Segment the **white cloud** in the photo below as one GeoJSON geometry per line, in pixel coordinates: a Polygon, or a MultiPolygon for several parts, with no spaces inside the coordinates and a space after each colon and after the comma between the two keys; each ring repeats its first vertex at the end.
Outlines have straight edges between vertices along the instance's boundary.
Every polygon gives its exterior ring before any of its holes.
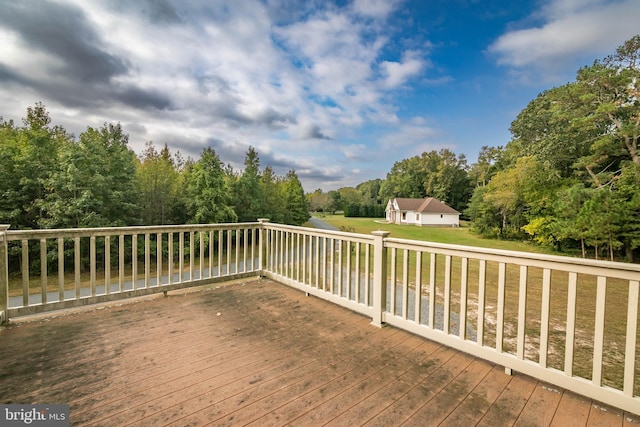
{"type": "Polygon", "coordinates": [[[539,26],[509,31],[502,35],[487,50],[497,57],[498,64],[514,68],[523,72],[534,71],[551,80],[566,72],[575,72],[578,66],[587,65],[596,59],[613,52],[620,44],[639,32],[640,3],[636,0],[609,1],[595,0],[557,0],[547,2],[533,17],[543,21],[539,26]]]}
{"type": "Polygon", "coordinates": [[[386,20],[398,9],[400,1],[356,0],[343,6],[293,0],[183,1],[160,0],[150,2],[59,0],[42,3],[37,13],[9,3],[6,10],[27,24],[15,25],[0,16],[0,41],[4,55],[0,56],[1,99],[3,117],[19,119],[33,102],[43,101],[55,122],[77,135],[88,126],[98,127],[107,122],[121,122],[130,136],[130,146],[139,153],[148,140],[195,157],[213,139],[240,146],[253,145],[283,168],[299,166],[309,180],[326,180],[334,172],[338,183],[353,168],[346,163],[361,160],[357,130],[370,123],[395,124],[399,121],[388,91],[419,77],[425,68],[424,52],[392,49],[397,62],[384,57],[394,32],[386,20]],[[57,47],[43,36],[36,40],[29,29],[44,25],[59,32],[61,39],[76,51],[57,47]],[[275,10],[287,4],[295,13],[275,10]],[[90,78],[91,83],[79,81],[78,76],[90,78]],[[358,141],[340,148],[344,140],[358,141]],[[277,152],[286,152],[288,156],[276,157],[277,152]],[[318,165],[333,165],[321,170],[318,165]]]}
{"type": "Polygon", "coordinates": [[[424,61],[419,57],[419,53],[414,51],[407,51],[403,57],[402,62],[383,61],[380,66],[386,78],[384,86],[388,88],[394,88],[403,84],[410,78],[420,73],[423,69],[425,65],[424,61]]]}

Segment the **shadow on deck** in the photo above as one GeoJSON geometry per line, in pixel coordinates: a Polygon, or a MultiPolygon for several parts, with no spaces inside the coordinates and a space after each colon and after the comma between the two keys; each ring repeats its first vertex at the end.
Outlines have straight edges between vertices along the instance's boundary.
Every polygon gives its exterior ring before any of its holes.
{"type": "Polygon", "coordinates": [[[170,293],[168,297],[156,296],[69,311],[63,311],[16,322],[0,331],[0,402],[5,403],[70,403],[71,422],[75,425],[127,426],[274,425],[414,425],[419,426],[442,425],[597,425],[618,426],[638,424],[639,418],[522,375],[506,376],[502,368],[392,327],[378,328],[369,325],[369,319],[272,281],[254,280],[170,293]]]}

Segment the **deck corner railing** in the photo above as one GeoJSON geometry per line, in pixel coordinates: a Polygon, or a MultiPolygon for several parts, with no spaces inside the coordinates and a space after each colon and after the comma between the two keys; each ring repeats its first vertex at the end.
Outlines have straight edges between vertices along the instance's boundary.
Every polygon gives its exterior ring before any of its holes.
{"type": "Polygon", "coordinates": [[[266,261],[263,272],[267,277],[369,316],[375,326],[390,325],[406,330],[505,367],[506,372],[521,372],[640,416],[639,343],[637,339],[640,265],[424,242],[392,238],[388,232],[378,231],[368,235],[294,227],[266,223],[265,228],[266,261]]]}
{"type": "Polygon", "coordinates": [[[253,223],[51,230],[10,230],[7,225],[0,225],[0,320],[5,321],[16,316],[242,278],[264,276],[367,316],[375,326],[392,325],[505,367],[506,372],[518,371],[640,416],[640,343],[637,338],[640,284],[640,265],[452,245],[392,238],[387,231],[360,234],[276,224],[262,219],[253,223]]]}
{"type": "Polygon", "coordinates": [[[174,225],[162,226],[66,229],[48,230],[10,230],[8,226],[0,226],[0,309],[3,323],[12,317],[89,304],[146,295],[188,287],[261,275],[261,256],[258,244],[262,223],[250,223],[174,225]]]}

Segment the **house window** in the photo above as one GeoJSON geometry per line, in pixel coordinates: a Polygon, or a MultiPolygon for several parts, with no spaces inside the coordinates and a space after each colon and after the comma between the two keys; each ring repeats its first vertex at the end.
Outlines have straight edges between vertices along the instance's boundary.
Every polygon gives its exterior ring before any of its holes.
{"type": "Polygon", "coordinates": [[[443,214],[442,215],[441,213],[440,218],[443,218],[443,214]]]}
{"type": "Polygon", "coordinates": [[[420,219],[420,214],[416,214],[416,221],[419,221],[420,219]]]}
{"type": "Polygon", "coordinates": [[[402,212],[402,220],[406,220],[406,212],[402,212]]]}

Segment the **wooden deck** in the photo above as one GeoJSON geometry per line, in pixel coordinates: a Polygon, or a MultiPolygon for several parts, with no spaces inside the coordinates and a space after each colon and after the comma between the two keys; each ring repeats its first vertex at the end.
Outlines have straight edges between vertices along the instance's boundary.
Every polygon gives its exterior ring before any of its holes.
{"type": "Polygon", "coordinates": [[[637,425],[640,419],[522,375],[506,376],[502,368],[391,327],[375,328],[367,318],[268,280],[255,280],[107,305],[57,313],[13,324],[0,330],[0,402],[5,403],[69,403],[72,425],[126,426],[279,425],[309,426],[322,425],[501,426],[505,425],[612,426],[637,425]]]}

